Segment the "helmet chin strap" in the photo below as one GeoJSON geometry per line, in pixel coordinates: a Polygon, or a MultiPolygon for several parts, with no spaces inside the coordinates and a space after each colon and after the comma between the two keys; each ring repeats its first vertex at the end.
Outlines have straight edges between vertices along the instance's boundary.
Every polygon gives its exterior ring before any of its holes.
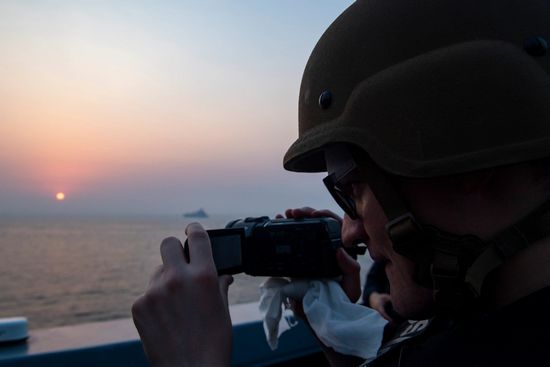
{"type": "Polygon", "coordinates": [[[373,161],[368,158],[360,164],[366,165],[367,181],[388,219],[386,230],[392,242],[394,251],[410,259],[416,264],[415,281],[422,286],[432,288],[436,307],[436,312],[440,314],[455,315],[466,311],[478,303],[484,282],[492,271],[502,265],[505,261],[537,240],[550,235],[550,199],[525,217],[504,229],[489,240],[485,241],[474,235],[457,235],[443,231],[434,226],[419,223],[395,188],[394,183],[388,175],[380,170],[373,161]]]}

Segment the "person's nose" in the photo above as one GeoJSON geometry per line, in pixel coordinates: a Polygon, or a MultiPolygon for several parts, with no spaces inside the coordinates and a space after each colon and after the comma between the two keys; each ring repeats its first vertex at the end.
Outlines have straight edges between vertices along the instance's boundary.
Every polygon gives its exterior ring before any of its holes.
{"type": "Polygon", "coordinates": [[[356,245],[359,243],[367,243],[368,237],[363,225],[362,219],[360,218],[353,220],[347,215],[345,215],[343,220],[342,227],[342,242],[344,246],[348,247],[356,245]]]}

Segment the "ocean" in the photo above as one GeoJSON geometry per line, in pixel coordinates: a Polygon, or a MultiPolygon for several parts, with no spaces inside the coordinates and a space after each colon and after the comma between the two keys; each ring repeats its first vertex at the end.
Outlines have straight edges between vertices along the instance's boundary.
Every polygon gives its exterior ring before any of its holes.
{"type": "MultiPolygon", "coordinates": [[[[145,291],[151,274],[160,263],[159,247],[162,239],[168,236],[184,237],[184,228],[191,221],[199,221],[206,229],[223,228],[228,221],[243,216],[215,215],[202,219],[191,219],[175,216],[0,216],[0,317],[24,316],[29,319],[29,327],[33,329],[131,317],[130,308],[135,299],[145,291]]],[[[235,275],[235,283],[230,287],[229,300],[231,304],[257,301],[260,295],[259,286],[265,278],[235,275]]],[[[370,259],[363,258],[363,268],[369,267],[370,259]]]]}

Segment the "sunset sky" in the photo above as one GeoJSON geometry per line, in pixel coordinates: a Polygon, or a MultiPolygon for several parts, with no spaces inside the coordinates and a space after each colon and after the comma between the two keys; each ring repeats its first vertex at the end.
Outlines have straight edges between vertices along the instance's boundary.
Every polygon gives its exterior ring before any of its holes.
{"type": "Polygon", "coordinates": [[[297,136],[297,102],[301,75],[309,54],[324,30],[351,2],[334,0],[160,1],[40,1],[2,0],[0,9],[0,213],[106,213],[167,214],[204,208],[212,213],[276,213],[287,207],[307,205],[336,208],[321,182],[322,175],[288,173],[282,169],[282,158],[287,148],[297,136]],[[56,193],[65,193],[65,200],[56,200],[56,193]]]}

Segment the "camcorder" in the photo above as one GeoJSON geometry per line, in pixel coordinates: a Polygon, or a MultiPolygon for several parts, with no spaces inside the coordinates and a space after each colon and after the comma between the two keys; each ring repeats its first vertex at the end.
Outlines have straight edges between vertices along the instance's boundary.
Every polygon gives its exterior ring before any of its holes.
{"type": "MultiPolygon", "coordinates": [[[[302,278],[312,278],[335,277],[342,274],[336,260],[336,251],[342,246],[340,222],[330,217],[294,219],[273,219],[265,216],[233,220],[227,224],[224,229],[207,230],[211,242],[214,261],[219,275],[244,273],[253,276],[272,276],[302,278]]],[[[344,248],[353,258],[365,253],[366,247],[344,248]]],[[[188,242],[185,241],[184,250],[189,257],[188,242]]]]}

